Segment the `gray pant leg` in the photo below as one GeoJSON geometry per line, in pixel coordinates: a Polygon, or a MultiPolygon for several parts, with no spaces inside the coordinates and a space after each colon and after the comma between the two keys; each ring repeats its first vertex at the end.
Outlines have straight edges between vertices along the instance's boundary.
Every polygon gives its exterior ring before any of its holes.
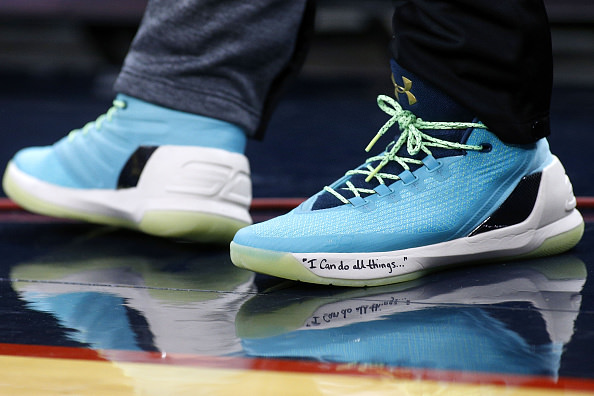
{"type": "Polygon", "coordinates": [[[293,56],[307,0],[151,0],[115,85],[116,91],[153,103],[178,110],[212,117],[233,123],[245,129],[248,135],[253,135],[260,125],[263,108],[273,82],[286,68],[293,56]]]}

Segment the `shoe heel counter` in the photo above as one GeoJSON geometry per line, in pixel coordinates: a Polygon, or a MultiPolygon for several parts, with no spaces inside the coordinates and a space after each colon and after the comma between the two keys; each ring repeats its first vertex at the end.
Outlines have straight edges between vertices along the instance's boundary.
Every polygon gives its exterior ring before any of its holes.
{"type": "Polygon", "coordinates": [[[162,198],[173,197],[179,200],[185,198],[189,201],[205,199],[212,201],[235,205],[245,210],[249,208],[252,193],[249,163],[244,155],[218,149],[188,146],[160,146],[152,153],[140,175],[137,188],[149,195],[162,198]]]}
{"type": "Polygon", "coordinates": [[[552,155],[552,161],[543,169],[540,189],[538,194],[539,198],[536,203],[534,212],[539,215],[538,228],[555,222],[567,216],[575,210],[577,205],[571,182],[565,171],[564,167],[556,156],[552,155]]]}

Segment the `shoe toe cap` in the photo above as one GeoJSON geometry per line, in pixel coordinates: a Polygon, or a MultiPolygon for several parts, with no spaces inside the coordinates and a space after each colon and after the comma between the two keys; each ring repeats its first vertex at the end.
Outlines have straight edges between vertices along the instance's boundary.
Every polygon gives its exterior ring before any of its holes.
{"type": "Polygon", "coordinates": [[[76,187],[77,183],[74,179],[64,168],[57,157],[54,151],[51,147],[30,147],[22,150],[16,153],[11,162],[21,171],[32,177],[47,183],[64,187],[76,187]]]}
{"type": "Polygon", "coordinates": [[[357,246],[351,242],[356,238],[351,235],[344,234],[340,235],[326,233],[321,230],[313,230],[298,226],[292,223],[289,215],[281,216],[271,220],[246,227],[238,231],[235,236],[233,242],[239,245],[265,250],[281,252],[330,252],[341,246],[347,250],[352,246],[357,246]]]}

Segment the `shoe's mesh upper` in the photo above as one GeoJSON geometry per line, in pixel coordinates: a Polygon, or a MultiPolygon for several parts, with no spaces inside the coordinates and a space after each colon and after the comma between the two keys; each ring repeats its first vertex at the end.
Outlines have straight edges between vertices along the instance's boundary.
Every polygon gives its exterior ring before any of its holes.
{"type": "MultiPolygon", "coordinates": [[[[327,191],[319,195],[312,208],[314,210],[330,208],[345,204],[327,191]]],[[[443,130],[441,131],[432,131],[432,135],[444,140],[454,142],[464,142],[467,130],[443,130]]],[[[375,189],[380,183],[378,179],[374,178],[367,182],[365,181],[366,176],[361,174],[354,174],[347,179],[356,186],[365,186],[366,189],[375,189]]],[[[450,156],[463,155],[463,150],[456,150],[436,148],[431,150],[434,158],[438,159],[450,156]]],[[[383,173],[397,175],[404,170],[402,166],[396,162],[390,161],[382,170],[383,173]]],[[[341,183],[333,187],[341,193],[346,199],[350,199],[354,197],[354,193],[346,188],[346,180],[341,183]]],[[[409,156],[404,145],[398,152],[398,156],[404,156],[420,160],[422,160],[427,154],[420,152],[413,156],[409,156]]],[[[380,163],[380,159],[372,162],[363,164],[356,169],[366,169],[367,166],[375,167],[380,163]]],[[[413,164],[410,167],[411,172],[417,169],[422,165],[413,164]]],[[[368,196],[368,193],[361,193],[362,198],[368,196]]],[[[392,181],[386,180],[388,186],[392,181]]]]}
{"type": "Polygon", "coordinates": [[[487,131],[475,130],[468,141],[474,143],[488,142],[493,146],[490,152],[468,152],[466,156],[445,158],[443,172],[425,176],[410,186],[401,187],[387,198],[370,197],[370,203],[359,208],[347,205],[324,210],[309,210],[304,206],[283,216],[249,227],[249,234],[240,232],[236,237],[236,242],[276,250],[297,251],[308,251],[310,246],[316,245],[313,251],[323,251],[324,245],[341,247],[342,251],[362,249],[357,243],[365,243],[364,251],[378,251],[386,243],[386,238],[396,240],[399,248],[407,248],[424,242],[433,243],[456,237],[461,233],[469,233],[481,216],[486,216],[486,211],[492,210],[503,189],[511,188],[524,173],[531,168],[530,162],[534,155],[533,151],[505,145],[487,131]],[[283,247],[283,239],[290,243],[291,247],[283,247]],[[370,235],[365,239],[361,239],[361,235],[370,235]]]}
{"type": "Polygon", "coordinates": [[[83,189],[115,189],[122,169],[133,153],[141,146],[160,146],[164,145],[195,146],[217,148],[235,152],[242,152],[245,145],[246,136],[240,128],[226,122],[202,116],[169,109],[119,94],[112,107],[108,112],[79,130],[74,131],[51,146],[27,148],[18,152],[13,159],[13,163],[23,172],[35,178],[48,183],[64,187],[83,189]]]}
{"type": "MultiPolygon", "coordinates": [[[[419,118],[425,121],[454,122],[471,122],[474,117],[468,110],[461,106],[448,95],[442,92],[426,81],[392,61],[392,74],[394,78],[395,89],[394,93],[398,101],[398,105],[404,112],[409,111],[419,118]]],[[[464,143],[467,132],[465,128],[462,129],[440,129],[424,130],[423,132],[440,139],[451,142],[464,143]]],[[[345,203],[326,191],[318,197],[312,208],[316,210],[339,206],[345,203]]],[[[372,190],[380,184],[379,180],[373,179],[366,183],[364,175],[351,175],[348,179],[352,184],[363,189],[372,190]]],[[[460,150],[432,148],[431,152],[434,158],[440,158],[459,155],[464,153],[460,150]]],[[[399,174],[405,169],[396,162],[389,162],[381,171],[395,176],[399,174]]],[[[330,186],[348,200],[356,195],[347,188],[345,179],[341,184],[330,186]]],[[[405,145],[396,153],[402,157],[414,158],[420,160],[428,154],[421,152],[410,156],[405,145]]],[[[388,133],[397,134],[398,129],[396,124],[388,133]]],[[[379,160],[362,166],[370,165],[375,168],[380,162],[379,160]]],[[[410,171],[416,170],[420,165],[412,164],[410,171]]],[[[363,192],[361,196],[365,197],[369,194],[363,192]]]]}

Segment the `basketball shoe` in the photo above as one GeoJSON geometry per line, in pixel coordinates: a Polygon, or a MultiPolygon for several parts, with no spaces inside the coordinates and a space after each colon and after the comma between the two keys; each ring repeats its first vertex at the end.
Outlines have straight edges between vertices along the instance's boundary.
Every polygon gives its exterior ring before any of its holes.
{"type": "Polygon", "coordinates": [[[248,160],[243,154],[247,138],[241,128],[219,120],[164,108],[120,93],[107,113],[80,129],[74,131],[51,146],[29,148],[19,151],[9,163],[3,177],[3,186],[7,195],[24,208],[40,214],[132,228],[154,235],[184,238],[201,241],[229,242],[237,230],[252,222],[248,210],[251,199],[251,185],[248,160]]]}
{"type": "Polygon", "coordinates": [[[583,219],[577,210],[571,184],[560,161],[551,154],[546,138],[529,145],[505,144],[465,109],[439,90],[393,62],[392,69],[397,101],[386,95],[378,96],[378,105],[391,117],[368,145],[367,151],[392,127],[401,131],[384,151],[372,157],[286,215],[248,227],[238,232],[231,245],[231,255],[234,265],[279,277],[315,283],[349,286],[367,286],[388,284],[413,279],[435,269],[470,262],[551,255],[568,250],[578,243],[583,233],[583,219]]]}

